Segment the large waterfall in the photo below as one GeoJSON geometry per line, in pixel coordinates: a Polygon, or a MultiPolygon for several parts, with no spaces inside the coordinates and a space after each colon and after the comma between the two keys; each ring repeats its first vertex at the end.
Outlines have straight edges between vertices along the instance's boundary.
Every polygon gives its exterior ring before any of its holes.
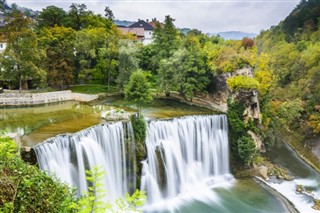
{"type": "Polygon", "coordinates": [[[78,194],[87,190],[87,184],[85,171],[91,169],[96,165],[104,169],[106,178],[104,183],[108,199],[113,200],[122,196],[129,190],[129,185],[135,189],[135,153],[133,153],[133,132],[131,124],[119,122],[111,124],[104,124],[95,126],[72,135],[60,135],[34,147],[37,157],[40,169],[47,171],[63,181],[78,188],[78,194]]]}
{"type": "MultiPolygon", "coordinates": [[[[228,181],[229,176],[228,131],[226,115],[214,115],[212,116],[191,116],[169,120],[150,121],[148,125],[146,145],[147,151],[147,158],[142,164],[141,190],[147,191],[148,207],[160,201],[169,200],[184,194],[195,194],[199,188],[209,188],[228,181]]],[[[101,166],[106,171],[105,185],[109,199],[115,199],[131,189],[135,187],[135,159],[133,133],[130,123],[117,122],[117,123],[98,125],[72,135],[60,135],[34,147],[40,168],[54,174],[63,181],[79,188],[79,192],[86,190],[87,186],[85,175],[85,170],[97,165],[101,166]]]]}

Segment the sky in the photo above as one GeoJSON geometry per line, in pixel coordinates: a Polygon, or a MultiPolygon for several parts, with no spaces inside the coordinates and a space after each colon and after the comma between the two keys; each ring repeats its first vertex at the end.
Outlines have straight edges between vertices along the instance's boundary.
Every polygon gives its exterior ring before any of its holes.
{"type": "Polygon", "coordinates": [[[205,33],[212,33],[228,31],[241,31],[251,33],[258,33],[262,30],[268,30],[271,26],[276,25],[288,15],[296,6],[300,0],[107,0],[17,0],[7,0],[8,4],[16,3],[21,6],[40,11],[47,6],[52,5],[68,10],[71,3],[82,3],[86,4],[88,9],[98,13],[104,14],[104,10],[105,6],[109,6],[115,15],[115,19],[121,20],[136,21],[139,19],[148,19],[157,18],[157,20],[163,21],[165,16],[169,15],[175,19],[175,26],[182,28],[187,28],[198,29],[205,33]]]}

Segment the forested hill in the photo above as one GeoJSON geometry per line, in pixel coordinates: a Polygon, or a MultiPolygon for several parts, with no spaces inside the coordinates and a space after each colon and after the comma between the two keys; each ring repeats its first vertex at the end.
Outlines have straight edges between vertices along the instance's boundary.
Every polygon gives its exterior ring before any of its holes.
{"type": "Polygon", "coordinates": [[[320,5],[320,1],[318,0],[308,0],[310,1],[303,0],[291,13],[283,22],[282,24],[282,28],[286,34],[292,38],[297,33],[301,33],[301,30],[305,30],[314,31],[319,27],[320,5]]]}
{"type": "Polygon", "coordinates": [[[264,114],[264,119],[267,119],[269,130],[269,138],[278,139],[284,134],[275,134],[280,131],[287,131],[295,138],[296,144],[307,147],[306,145],[313,145],[319,140],[320,130],[320,36],[320,1],[316,0],[301,1],[288,17],[277,26],[271,27],[271,29],[260,33],[256,39],[256,43],[260,60],[263,59],[265,69],[272,73],[270,80],[270,87],[267,88],[267,92],[262,101],[262,110],[264,114]],[[270,129],[274,129],[271,135],[270,129]]]}

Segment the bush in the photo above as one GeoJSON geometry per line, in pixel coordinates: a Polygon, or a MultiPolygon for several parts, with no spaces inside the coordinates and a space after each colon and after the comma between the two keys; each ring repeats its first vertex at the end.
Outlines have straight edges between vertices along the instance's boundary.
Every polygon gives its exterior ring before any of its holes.
{"type": "Polygon", "coordinates": [[[75,201],[74,194],[68,186],[49,176],[44,172],[39,170],[38,168],[27,164],[20,159],[17,153],[14,153],[15,148],[14,147],[15,142],[8,138],[0,136],[0,145],[7,144],[3,150],[1,146],[0,159],[0,212],[31,212],[29,213],[38,212],[40,213],[45,212],[74,212],[68,209],[69,204],[75,201]]]}
{"type": "Polygon", "coordinates": [[[256,153],[256,146],[252,138],[248,136],[243,136],[239,138],[237,142],[238,144],[238,151],[239,155],[246,165],[250,165],[256,153]]]}
{"type": "Polygon", "coordinates": [[[147,125],[147,124],[143,115],[142,114],[138,115],[139,114],[134,114],[130,117],[133,128],[135,141],[138,143],[142,143],[145,142],[146,137],[147,125]]]}
{"type": "Polygon", "coordinates": [[[230,89],[235,90],[237,91],[241,89],[248,90],[254,90],[259,88],[259,82],[255,79],[251,77],[245,76],[234,76],[236,77],[232,77],[228,79],[227,80],[227,85],[228,85],[230,89]]]}

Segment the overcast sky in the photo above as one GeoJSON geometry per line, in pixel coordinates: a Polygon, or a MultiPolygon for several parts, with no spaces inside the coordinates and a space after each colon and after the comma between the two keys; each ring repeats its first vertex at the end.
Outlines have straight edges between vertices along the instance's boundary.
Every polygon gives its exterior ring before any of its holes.
{"type": "Polygon", "coordinates": [[[206,33],[210,32],[235,31],[241,31],[254,33],[258,33],[263,29],[269,29],[272,25],[276,25],[288,15],[295,7],[299,2],[299,0],[130,0],[111,0],[107,1],[99,0],[6,0],[10,4],[15,3],[21,6],[40,11],[47,6],[54,5],[68,10],[71,3],[85,3],[88,9],[98,13],[104,14],[104,10],[105,6],[109,6],[112,10],[116,19],[135,21],[139,19],[149,19],[156,18],[162,22],[166,14],[176,19],[175,25],[180,28],[185,27],[198,29],[206,33]]]}

